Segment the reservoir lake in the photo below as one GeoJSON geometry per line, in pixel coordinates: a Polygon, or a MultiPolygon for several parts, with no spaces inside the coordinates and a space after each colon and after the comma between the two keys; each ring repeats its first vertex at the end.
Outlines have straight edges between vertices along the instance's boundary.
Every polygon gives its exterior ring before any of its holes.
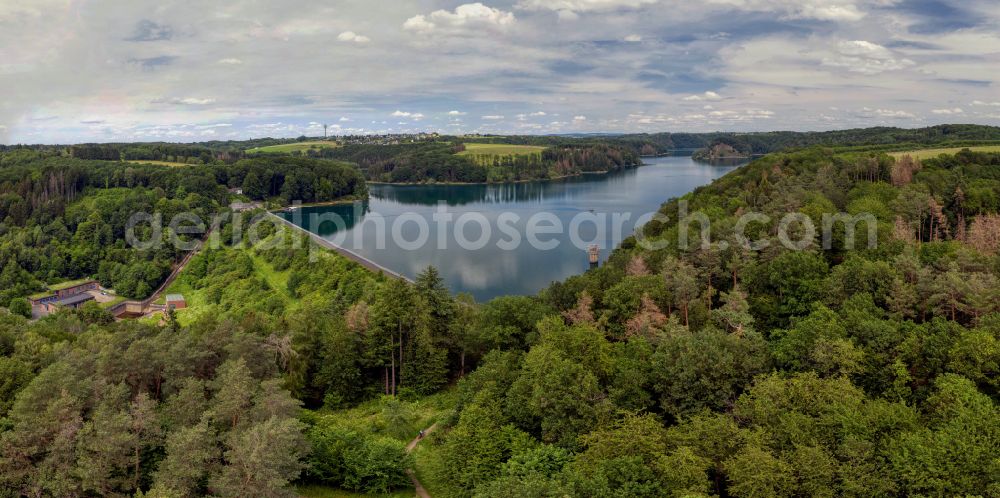
{"type": "Polygon", "coordinates": [[[552,283],[586,271],[589,266],[587,250],[592,243],[598,245],[602,262],[625,237],[631,235],[643,215],[647,218],[670,198],[681,196],[728,173],[747,161],[710,164],[693,161],[688,154],[644,158],[645,166],[614,173],[526,183],[478,185],[401,185],[369,184],[370,200],[352,205],[308,206],[276,214],[396,273],[412,278],[429,266],[435,266],[452,293],[467,292],[481,302],[503,295],[535,294],[552,283]],[[343,222],[322,221],[335,215],[343,222]],[[536,227],[529,236],[528,226],[536,227]]]}

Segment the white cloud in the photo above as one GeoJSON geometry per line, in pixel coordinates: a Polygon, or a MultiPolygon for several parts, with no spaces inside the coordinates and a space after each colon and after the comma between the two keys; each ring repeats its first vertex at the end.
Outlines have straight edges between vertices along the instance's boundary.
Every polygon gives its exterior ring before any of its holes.
{"type": "Polygon", "coordinates": [[[702,94],[698,95],[691,95],[683,98],[682,100],[687,101],[718,101],[723,99],[718,93],[711,91],[707,91],[702,94]]]}
{"type": "Polygon", "coordinates": [[[950,109],[944,108],[946,109],[934,109],[930,112],[934,113],[932,114],[945,115],[962,114],[964,111],[960,108],[954,108],[950,109]]]}
{"type": "Polygon", "coordinates": [[[350,118],[344,117],[340,117],[338,121],[341,122],[347,122],[351,121],[350,118]]]}
{"type": "Polygon", "coordinates": [[[208,98],[181,98],[178,102],[185,105],[194,105],[198,106],[207,105],[214,103],[216,99],[208,98]]]}
{"type": "Polygon", "coordinates": [[[435,24],[427,20],[427,17],[423,15],[418,15],[408,19],[404,22],[403,27],[406,30],[424,33],[432,31],[436,28],[435,24]]]}
{"type": "Polygon", "coordinates": [[[865,40],[855,40],[851,41],[843,41],[838,44],[838,50],[842,55],[861,56],[882,59],[887,59],[892,57],[892,53],[885,47],[865,40]]]}
{"type": "MultiPolygon", "coordinates": [[[[748,108],[750,109],[732,110],[719,110],[708,112],[707,119],[712,123],[722,123],[729,124],[750,122],[762,119],[772,119],[776,113],[772,111],[763,109],[748,108]]],[[[702,119],[706,118],[699,114],[690,114],[685,116],[685,120],[702,119]]]]}
{"type": "Polygon", "coordinates": [[[449,111],[448,114],[450,116],[463,116],[467,114],[468,113],[456,110],[451,110],[453,111],[449,111]]]}
{"type": "Polygon", "coordinates": [[[171,98],[164,98],[154,99],[151,103],[158,104],[169,104],[191,106],[205,106],[216,102],[216,100],[212,98],[200,98],[188,97],[184,98],[175,97],[171,98]]]}
{"type": "Polygon", "coordinates": [[[529,10],[550,10],[560,12],[582,12],[605,11],[627,8],[636,8],[645,5],[656,3],[660,0],[521,0],[517,5],[518,8],[529,10]]]}
{"type": "Polygon", "coordinates": [[[905,111],[895,110],[877,109],[876,114],[883,117],[902,118],[911,119],[917,117],[913,114],[905,111]]]}
{"type": "Polygon", "coordinates": [[[813,19],[831,21],[858,21],[865,17],[865,13],[861,11],[853,3],[833,4],[824,4],[820,2],[802,2],[797,6],[790,6],[785,18],[794,19],[813,19]]]}
{"type": "Polygon", "coordinates": [[[492,120],[494,121],[499,120],[503,120],[505,116],[501,115],[485,115],[481,116],[482,121],[483,120],[492,120]]]}
{"type": "MultiPolygon", "coordinates": [[[[419,121],[425,117],[422,113],[416,113],[408,112],[397,110],[391,114],[392,117],[401,118],[405,117],[415,121],[419,121]]],[[[405,123],[398,123],[401,124],[407,124],[405,123]]]]}
{"type": "Polygon", "coordinates": [[[367,43],[371,40],[369,37],[358,34],[352,31],[344,31],[338,35],[337,39],[342,42],[356,43],[361,44],[367,43]]]}
{"type": "Polygon", "coordinates": [[[757,12],[772,12],[780,15],[782,20],[797,19],[812,19],[825,21],[846,22],[854,22],[862,19],[867,15],[864,9],[881,7],[893,4],[896,0],[705,0],[708,4],[723,7],[731,7],[737,10],[741,10],[757,12]]]}
{"type": "Polygon", "coordinates": [[[537,111],[535,112],[530,113],[530,116],[535,117],[540,117],[548,115],[543,111],[537,111]]]}
{"type": "MultiPolygon", "coordinates": [[[[126,6],[97,5],[92,15],[81,16],[63,0],[0,0],[0,46],[20,47],[0,57],[0,87],[18,98],[0,99],[0,122],[10,129],[0,133],[0,143],[131,141],[140,131],[146,139],[200,135],[202,123],[233,123],[231,128],[216,128],[218,137],[247,137],[249,124],[281,122],[292,125],[252,135],[297,136],[309,121],[337,123],[339,113],[375,134],[391,127],[444,128],[458,120],[469,133],[482,123],[495,133],[514,133],[522,125],[541,124],[540,133],[553,132],[550,121],[572,130],[575,113],[589,118],[576,128],[616,132],[856,128],[884,124],[914,126],[931,119],[998,125],[996,54],[1000,53],[1000,35],[985,15],[961,30],[891,5],[893,0],[704,0],[700,2],[633,0],[382,1],[375,7],[354,2],[245,2],[205,16],[193,2],[131,2],[126,6]],[[144,18],[172,28],[173,39],[141,43],[124,41],[144,18]],[[372,39],[366,46],[337,40],[347,30],[372,39]],[[404,20],[423,13],[408,25],[433,31],[424,36],[401,28],[404,20]],[[571,23],[556,23],[556,12],[575,12],[580,18],[571,23]],[[504,120],[479,120],[480,114],[507,114],[504,120]],[[254,84],[234,86],[233,71],[254,84]],[[962,114],[933,114],[932,110],[963,108],[962,114]],[[106,123],[85,126],[79,121],[96,116],[106,123]],[[940,30],[933,33],[913,29],[921,22],[940,30]],[[658,37],[665,33],[685,43],[663,43],[658,37]],[[390,108],[410,111],[410,116],[390,116],[390,108]],[[143,68],[129,59],[157,61],[143,68]],[[623,42],[632,34],[643,37],[640,43],[623,42]],[[36,14],[3,15],[28,8],[36,14]],[[420,122],[413,119],[418,110],[428,111],[420,122]],[[469,113],[463,117],[449,114],[450,108],[469,113]],[[533,115],[531,109],[549,109],[546,115],[533,115]],[[374,23],[372,16],[396,21],[374,23]],[[690,67],[689,60],[711,61],[690,67]],[[821,23],[791,19],[835,20],[821,23]],[[704,91],[725,93],[715,99],[704,91]],[[712,111],[733,112],[709,117],[712,111]]],[[[974,0],[975,7],[952,2],[962,12],[987,11],[991,0],[974,0]]]]}
{"type": "MultiPolygon", "coordinates": [[[[865,7],[879,7],[895,3],[895,0],[704,0],[699,4],[718,9],[730,9],[738,11],[771,12],[779,15],[783,19],[810,19],[845,22],[859,21],[865,17],[866,13],[859,4],[865,7]]],[[[516,7],[527,10],[549,10],[558,12],[565,19],[575,18],[578,13],[591,12],[603,12],[626,9],[633,9],[659,3],[668,3],[661,0],[520,0],[516,7]]]]}
{"type": "Polygon", "coordinates": [[[874,116],[886,118],[905,119],[913,119],[917,117],[913,114],[905,111],[880,108],[873,109],[868,107],[862,107],[862,116],[874,116]]]}
{"type": "Polygon", "coordinates": [[[915,65],[914,61],[896,55],[885,46],[862,40],[840,41],[836,47],[836,55],[824,57],[822,62],[825,66],[846,68],[850,72],[872,75],[887,71],[899,70],[915,65]]]}
{"type": "Polygon", "coordinates": [[[576,115],[578,116],[574,116],[573,121],[576,122],[582,122],[587,120],[587,117],[582,115],[576,115]]]}
{"type": "Polygon", "coordinates": [[[467,27],[487,27],[502,28],[512,25],[517,20],[513,13],[490,7],[478,2],[457,6],[454,11],[440,10],[435,11],[428,15],[417,15],[406,20],[403,25],[403,29],[420,33],[428,33],[440,28],[448,28],[455,29],[467,27]]]}
{"type": "Polygon", "coordinates": [[[630,34],[623,39],[625,40],[623,41],[632,43],[641,42],[642,40],[642,36],[635,34],[630,34]]]}

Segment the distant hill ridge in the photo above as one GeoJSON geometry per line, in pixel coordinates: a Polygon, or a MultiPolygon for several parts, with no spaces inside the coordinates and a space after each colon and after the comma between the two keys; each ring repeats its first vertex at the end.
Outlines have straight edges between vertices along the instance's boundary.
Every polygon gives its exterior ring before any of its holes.
{"type": "MultiPolygon", "coordinates": [[[[913,129],[891,127],[877,127],[815,132],[780,131],[758,132],[659,133],[544,135],[483,135],[471,137],[436,136],[430,141],[554,146],[575,143],[605,143],[631,147],[639,154],[650,155],[681,149],[701,149],[722,143],[745,155],[758,155],[777,151],[818,145],[882,147],[889,149],[911,145],[934,145],[938,144],[973,145],[985,142],[1000,142],[1000,127],[969,124],[945,124],[913,129]]],[[[69,148],[71,155],[87,159],[159,159],[171,156],[208,162],[212,160],[236,160],[248,149],[315,139],[315,137],[300,137],[296,139],[279,139],[265,138],[242,141],[214,141],[180,144],[159,142],[92,144],[75,145],[69,148]]],[[[22,148],[54,151],[67,148],[67,145],[0,145],[0,151],[22,148]]]]}

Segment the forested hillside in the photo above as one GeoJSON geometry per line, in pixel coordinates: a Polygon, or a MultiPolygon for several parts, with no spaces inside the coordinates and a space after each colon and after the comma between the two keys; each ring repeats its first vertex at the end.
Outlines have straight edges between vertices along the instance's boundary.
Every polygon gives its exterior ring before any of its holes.
{"type": "MultiPolygon", "coordinates": [[[[472,136],[404,135],[379,137],[359,136],[336,137],[329,140],[332,146],[342,141],[342,147],[311,148],[289,154],[338,159],[358,164],[364,169],[375,168],[368,174],[371,180],[408,182],[429,179],[458,182],[508,181],[512,179],[543,179],[553,175],[551,160],[546,160],[545,168],[535,165],[516,165],[519,169],[495,180],[461,158],[448,157],[453,153],[460,151],[463,143],[480,143],[543,146],[554,150],[572,148],[599,152],[612,147],[616,164],[622,164],[620,155],[625,155],[626,165],[632,164],[629,155],[655,155],[677,150],[701,149],[722,143],[746,155],[758,155],[790,149],[814,146],[857,147],[873,150],[895,151],[932,145],[969,146],[984,143],[1000,143],[1000,127],[964,124],[912,128],[878,127],[816,132],[783,131],[738,133],[734,132],[604,134],[585,136],[532,135],[476,135],[472,136]]],[[[8,146],[0,145],[1,161],[13,163],[26,156],[33,158],[40,154],[46,155],[115,161],[134,161],[151,160],[190,164],[230,163],[256,155],[252,152],[262,147],[285,144],[308,143],[319,138],[303,137],[281,139],[265,138],[240,141],[213,141],[185,144],[155,142],[145,143],[109,143],[105,144],[8,146]]],[[[598,171],[597,165],[585,163],[573,164],[581,171],[598,171]]]]}
{"type": "Polygon", "coordinates": [[[365,172],[366,178],[372,181],[399,183],[448,182],[474,183],[539,180],[578,175],[582,173],[603,173],[638,166],[640,162],[638,154],[628,148],[602,143],[563,140],[561,144],[550,147],[538,154],[526,154],[494,155],[486,157],[456,154],[464,150],[462,143],[438,142],[384,146],[372,145],[351,145],[311,152],[315,155],[354,162],[365,172]]]}
{"type": "MultiPolygon", "coordinates": [[[[711,218],[718,242],[740,214],[755,209],[775,219],[752,230],[754,240],[773,238],[781,215],[790,211],[817,217],[824,212],[873,213],[879,221],[878,247],[856,251],[786,250],[776,243],[760,253],[731,249],[644,251],[631,240],[602,268],[551,286],[541,300],[555,310],[526,335],[513,334],[511,347],[490,353],[461,386],[462,400],[450,430],[437,436],[436,477],[451,496],[686,496],[987,495],[999,492],[1000,425],[996,379],[1000,331],[997,193],[1000,189],[1000,155],[966,153],[918,163],[868,155],[841,155],[815,148],[805,152],[769,156],[685,197],[691,211],[701,210],[711,218]]],[[[648,224],[646,236],[676,241],[677,222],[648,224]]],[[[663,213],[676,214],[676,200],[664,206],[663,213]]]]}
{"type": "MultiPolygon", "coordinates": [[[[130,217],[135,213],[159,213],[165,232],[175,214],[191,213],[207,224],[230,203],[227,187],[242,187],[252,199],[312,202],[364,197],[368,194],[362,177],[351,165],[303,158],[250,159],[228,164],[199,165],[180,168],[69,158],[43,151],[20,149],[0,155],[0,263],[0,307],[43,289],[44,284],[85,277],[98,279],[104,286],[116,289],[121,296],[145,298],[160,285],[182,254],[172,243],[141,252],[125,245],[125,232],[130,217]]],[[[150,224],[142,224],[137,238],[146,241],[150,233],[150,224]]],[[[180,239],[190,239],[191,235],[179,234],[180,239]]]]}
{"type": "MultiPolygon", "coordinates": [[[[405,468],[414,467],[435,496],[913,496],[993,495],[1000,493],[1000,371],[1000,214],[1000,154],[964,152],[923,162],[881,154],[815,149],[769,155],[663,207],[670,220],[645,225],[646,241],[677,241],[679,201],[712,220],[712,247],[648,249],[629,238],[604,267],[553,285],[538,296],[512,296],[481,303],[449,294],[432,268],[411,284],[373,274],[339,256],[310,246],[284,228],[262,227],[264,243],[228,245],[199,253],[177,283],[187,288],[194,306],[153,322],[113,322],[103,314],[69,310],[35,322],[0,313],[0,477],[0,490],[9,495],[291,496],[294,486],[320,485],[372,493],[406,488],[405,468]],[[878,224],[876,247],[867,248],[865,223],[858,227],[856,250],[844,250],[847,233],[842,225],[834,227],[830,249],[823,249],[820,232],[804,251],[785,249],[776,239],[782,216],[798,212],[820,223],[823,213],[872,213],[878,224]],[[771,245],[759,251],[744,250],[731,235],[739,217],[752,211],[772,218],[750,224],[746,236],[771,245]],[[404,442],[435,419],[439,424],[415,456],[404,451],[404,442]]],[[[80,183],[75,203],[100,203],[90,189],[106,179],[103,196],[123,196],[120,165],[80,183]]],[[[202,196],[298,163],[278,167],[252,161],[224,173],[202,196]]],[[[137,193],[175,192],[201,176],[139,170],[165,183],[132,188],[137,193]]],[[[41,230],[33,207],[24,225],[6,224],[7,234],[41,230]]],[[[15,191],[23,175],[11,175],[5,184],[15,191]]],[[[247,232],[229,224],[222,233],[247,232]]]]}
{"type": "MultiPolygon", "coordinates": [[[[297,139],[263,139],[235,142],[210,142],[186,144],[152,143],[126,144],[87,144],[68,146],[19,146],[0,156],[0,160],[10,164],[37,161],[40,157],[110,161],[130,161],[138,164],[146,160],[161,161],[174,165],[212,165],[235,174],[232,178],[219,178],[233,186],[242,186],[241,181],[246,172],[232,171],[233,163],[242,165],[244,170],[253,165],[258,177],[272,164],[292,166],[297,159],[312,158],[334,159],[356,164],[370,181],[401,183],[450,182],[459,183],[491,183],[548,179],[582,174],[614,171],[640,165],[639,149],[625,143],[615,143],[602,139],[588,140],[563,137],[513,137],[515,143],[540,143],[549,147],[540,155],[495,155],[486,159],[456,154],[464,150],[463,139],[458,137],[442,137],[436,140],[390,140],[393,144],[373,143],[357,143],[356,139],[338,148],[333,140],[330,147],[267,153],[265,158],[253,152],[256,148],[279,144],[292,144],[309,141],[305,136],[297,139]]],[[[251,177],[251,190],[259,193],[265,186],[273,190],[267,195],[280,195],[281,177],[262,187],[258,178],[251,177]]],[[[492,143],[494,139],[478,139],[477,143],[492,143]]],[[[315,200],[303,197],[304,203],[315,200]]]]}
{"type": "Polygon", "coordinates": [[[875,150],[902,150],[935,144],[952,144],[956,146],[965,146],[983,143],[1000,143],[1000,128],[980,125],[938,125],[933,127],[910,129],[883,127],[817,132],[797,132],[723,133],[688,135],[676,134],[650,137],[655,141],[669,140],[673,147],[684,148],[705,148],[723,144],[747,155],[760,155],[789,149],[821,145],[828,146],[846,146],[875,150]]]}

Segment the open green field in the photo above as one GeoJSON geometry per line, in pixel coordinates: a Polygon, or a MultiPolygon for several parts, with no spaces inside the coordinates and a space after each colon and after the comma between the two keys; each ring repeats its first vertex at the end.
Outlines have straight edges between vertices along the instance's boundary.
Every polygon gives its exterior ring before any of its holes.
{"type": "Polygon", "coordinates": [[[149,164],[170,167],[178,167],[191,166],[187,163],[151,160],[129,160],[128,163],[137,164],[149,164]]]}
{"type": "Polygon", "coordinates": [[[465,143],[465,151],[457,153],[460,155],[493,155],[497,156],[524,155],[539,153],[548,147],[540,146],[520,145],[498,144],[465,143]]]}
{"type": "Polygon", "coordinates": [[[304,142],[300,142],[253,148],[245,150],[248,154],[289,153],[297,151],[304,151],[312,149],[335,148],[339,146],[336,142],[330,141],[308,141],[304,142]]]}
{"type": "Polygon", "coordinates": [[[943,154],[954,154],[962,150],[967,148],[975,152],[1000,152],[1000,145],[993,145],[991,146],[984,146],[962,147],[928,149],[889,153],[894,157],[899,158],[905,155],[909,155],[916,159],[924,159],[933,158],[943,154]]]}

